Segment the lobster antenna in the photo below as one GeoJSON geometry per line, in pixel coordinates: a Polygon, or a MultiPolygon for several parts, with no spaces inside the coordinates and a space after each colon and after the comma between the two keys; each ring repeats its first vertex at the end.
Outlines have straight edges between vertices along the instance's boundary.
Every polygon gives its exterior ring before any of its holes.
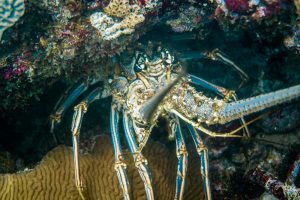
{"type": "Polygon", "coordinates": [[[178,77],[169,83],[163,88],[159,91],[158,91],[156,95],[154,96],[144,104],[144,106],[140,109],[140,113],[144,121],[148,122],[147,123],[151,121],[154,113],[160,103],[164,98],[170,91],[179,81],[184,75],[184,73],[180,73],[178,77]]]}

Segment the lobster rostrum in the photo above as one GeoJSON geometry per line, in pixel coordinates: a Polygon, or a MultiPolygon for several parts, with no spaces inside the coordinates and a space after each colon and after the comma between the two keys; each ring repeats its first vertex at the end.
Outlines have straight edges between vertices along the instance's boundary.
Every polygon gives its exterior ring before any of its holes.
{"type": "MultiPolygon", "coordinates": [[[[99,87],[90,92],[74,109],[72,127],[75,173],[75,182],[82,199],[86,199],[84,192],[84,185],[81,181],[79,159],[79,134],[83,116],[90,104],[96,100],[112,94],[112,100],[110,118],[110,128],[115,156],[115,168],[122,191],[126,200],[130,199],[129,183],[120,140],[119,121],[121,114],[122,116],[125,136],[136,167],[144,183],[148,200],[154,199],[154,193],[151,183],[151,172],[148,166],[147,160],[142,153],[143,148],[146,144],[153,128],[161,117],[165,118],[171,130],[169,136],[175,138],[178,161],[175,199],[183,199],[183,195],[187,170],[188,156],[182,126],[187,126],[201,160],[200,170],[206,199],[212,199],[209,177],[208,151],[203,142],[202,135],[203,133],[213,137],[245,137],[237,133],[244,128],[248,134],[247,125],[255,121],[253,120],[246,123],[243,117],[270,107],[284,103],[300,97],[300,85],[295,86],[269,93],[241,100],[237,100],[235,92],[213,84],[191,74],[185,74],[183,69],[168,50],[158,46],[154,51],[137,51],[131,62],[123,67],[124,71],[123,75],[115,75],[114,79],[109,81],[109,87],[99,87]],[[226,123],[240,118],[243,124],[238,128],[229,132],[215,132],[208,129],[208,125],[226,123]],[[221,99],[213,99],[196,90],[193,85],[199,86],[221,95],[221,99]]],[[[88,90],[88,86],[82,83],[65,98],[58,103],[52,116],[51,125],[53,132],[54,125],[59,122],[66,109],[71,106],[78,97],[88,90]]],[[[219,51],[216,50],[206,55],[212,59],[221,61],[232,66],[240,72],[241,76],[247,79],[247,75],[232,62],[223,56],[219,51]]]]}

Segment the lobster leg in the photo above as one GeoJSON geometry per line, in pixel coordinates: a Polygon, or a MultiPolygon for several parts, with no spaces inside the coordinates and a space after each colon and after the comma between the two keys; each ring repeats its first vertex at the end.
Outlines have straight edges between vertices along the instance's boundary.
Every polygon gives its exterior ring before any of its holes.
{"type": "Polygon", "coordinates": [[[84,82],[80,82],[79,84],[74,87],[70,88],[66,91],[64,95],[62,95],[58,102],[57,102],[55,107],[54,110],[50,116],[50,132],[53,133],[55,128],[56,124],[60,123],[62,117],[67,109],[77,100],[79,96],[85,92],[88,88],[88,87],[84,82]]]}
{"type": "Polygon", "coordinates": [[[82,121],[84,115],[87,111],[89,105],[94,101],[98,99],[99,99],[101,93],[100,88],[96,88],[98,89],[93,90],[83,101],[74,107],[74,111],[71,130],[72,131],[73,145],[74,168],[75,172],[75,183],[79,193],[82,199],[85,200],[83,184],[81,178],[80,173],[79,152],[79,138],[82,121]]]}
{"type": "Polygon", "coordinates": [[[203,142],[201,138],[198,134],[194,127],[191,125],[187,124],[189,130],[195,144],[196,148],[201,160],[201,173],[203,185],[204,193],[205,191],[205,196],[206,200],[210,200],[212,199],[211,195],[211,191],[209,179],[209,166],[208,151],[203,142]]]}
{"type": "Polygon", "coordinates": [[[180,124],[178,117],[175,117],[170,123],[171,128],[172,132],[174,132],[176,140],[176,149],[178,161],[177,175],[176,182],[176,187],[175,200],[182,200],[183,198],[185,182],[187,169],[188,161],[188,154],[185,143],[180,124]]]}
{"type": "Polygon", "coordinates": [[[123,192],[124,198],[125,200],[129,200],[130,199],[129,190],[129,183],[128,178],[126,172],[126,165],[124,162],[124,158],[122,154],[122,149],[120,141],[118,126],[119,122],[119,114],[117,109],[117,105],[113,103],[111,107],[110,120],[110,128],[112,139],[114,149],[115,161],[115,169],[117,173],[118,179],[123,192]]]}
{"type": "Polygon", "coordinates": [[[295,182],[297,178],[297,176],[300,176],[300,155],[299,153],[295,161],[290,168],[290,169],[287,176],[286,183],[289,184],[295,184],[295,182]]]}
{"type": "Polygon", "coordinates": [[[133,155],[136,169],[137,168],[140,175],[144,183],[145,188],[147,197],[148,200],[152,200],[154,199],[154,195],[152,186],[151,181],[152,183],[152,178],[148,163],[146,159],[139,150],[139,148],[137,144],[137,142],[134,135],[134,131],[132,127],[132,122],[125,110],[123,113],[123,122],[125,133],[126,139],[129,145],[130,150],[133,155]]]}
{"type": "MultiPolygon", "coordinates": [[[[218,86],[207,81],[203,79],[193,75],[189,74],[188,77],[189,77],[191,82],[202,87],[207,89],[216,93],[225,99],[225,101],[228,101],[232,99],[232,100],[237,101],[237,96],[234,91],[230,90],[227,89],[220,86],[218,86]]],[[[246,124],[244,117],[241,117],[240,119],[242,124],[244,125],[244,129],[246,133],[247,137],[250,137],[250,132],[248,128],[245,124],[246,124]]]]}

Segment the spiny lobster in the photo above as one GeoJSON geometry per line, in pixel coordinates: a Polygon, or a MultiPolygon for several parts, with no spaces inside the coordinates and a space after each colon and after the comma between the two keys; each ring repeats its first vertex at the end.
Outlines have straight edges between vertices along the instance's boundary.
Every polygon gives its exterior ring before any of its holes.
{"type": "MultiPolygon", "coordinates": [[[[122,114],[125,135],[130,151],[134,159],[135,165],[144,183],[148,200],[154,200],[154,193],[151,183],[151,173],[146,159],[142,154],[143,147],[145,146],[153,128],[157,123],[158,119],[162,117],[166,119],[170,128],[170,136],[175,138],[178,161],[176,184],[176,190],[174,199],[183,199],[188,157],[182,126],[187,126],[201,160],[201,173],[206,200],[212,199],[209,176],[208,151],[204,144],[200,132],[213,137],[244,137],[244,135],[239,135],[238,131],[244,128],[255,120],[246,123],[242,117],[300,97],[300,85],[295,86],[269,93],[241,100],[236,99],[235,92],[213,84],[191,74],[184,74],[180,63],[176,61],[169,51],[158,46],[154,51],[137,51],[131,62],[125,66],[123,75],[116,75],[114,79],[109,81],[109,90],[104,89],[105,87],[98,87],[89,93],[79,104],[74,107],[72,127],[75,174],[75,182],[82,199],[86,199],[84,195],[84,186],[80,176],[79,153],[79,135],[82,119],[90,104],[96,100],[113,94],[110,117],[110,128],[115,156],[115,168],[122,191],[126,200],[130,200],[129,184],[120,139],[119,122],[122,114]],[[232,131],[224,133],[217,132],[207,129],[208,125],[226,123],[240,118],[244,125],[232,131]],[[212,99],[197,91],[192,85],[200,86],[212,91],[223,97],[222,99],[212,99]]],[[[51,119],[51,130],[53,131],[55,124],[60,122],[63,114],[89,87],[82,82],[64,101],[58,103],[51,119]]],[[[232,66],[240,73],[242,78],[246,80],[247,76],[242,70],[216,50],[205,55],[211,59],[218,60],[232,66]]]]}

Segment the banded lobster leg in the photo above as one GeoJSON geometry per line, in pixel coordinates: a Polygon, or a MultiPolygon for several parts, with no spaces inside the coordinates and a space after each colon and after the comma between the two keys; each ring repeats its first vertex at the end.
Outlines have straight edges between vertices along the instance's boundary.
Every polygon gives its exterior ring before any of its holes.
{"type": "Polygon", "coordinates": [[[192,137],[197,150],[198,155],[200,156],[201,164],[201,175],[203,184],[203,188],[205,195],[206,200],[210,200],[212,199],[211,195],[211,191],[209,177],[209,166],[208,151],[203,142],[203,141],[197,132],[194,127],[189,124],[187,124],[187,126],[192,137]]]}
{"type": "MultiPolygon", "coordinates": [[[[91,85],[95,85],[99,83],[99,81],[95,79],[93,79],[87,83],[82,81],[78,82],[76,85],[68,89],[67,90],[60,98],[56,104],[50,116],[50,133],[54,133],[55,126],[61,122],[61,119],[68,108],[84,93],[89,89],[91,85]]],[[[108,85],[104,84],[102,88],[101,94],[100,98],[104,98],[110,95],[107,89],[108,85]]]]}
{"type": "Polygon", "coordinates": [[[86,98],[77,105],[74,107],[74,111],[71,128],[73,141],[73,151],[74,163],[75,179],[75,183],[78,191],[82,199],[83,200],[87,199],[86,198],[84,194],[84,188],[83,183],[81,179],[80,172],[79,151],[79,142],[80,130],[84,114],[86,113],[89,105],[96,100],[100,99],[102,91],[100,88],[97,88],[91,92],[86,98]]]}
{"type": "Polygon", "coordinates": [[[88,87],[84,82],[80,82],[75,86],[67,90],[64,95],[62,95],[58,102],[56,104],[53,110],[54,110],[50,116],[50,131],[53,135],[54,132],[55,125],[61,122],[61,119],[65,112],[78,98],[81,95],[88,89],[88,87]]]}
{"type": "Polygon", "coordinates": [[[183,198],[186,175],[188,163],[188,153],[186,147],[186,146],[182,132],[179,119],[175,116],[170,122],[170,125],[172,133],[173,134],[175,135],[176,146],[176,150],[178,161],[177,173],[176,182],[176,187],[175,200],[182,200],[183,198]]]}
{"type": "Polygon", "coordinates": [[[126,111],[123,111],[123,122],[125,133],[126,139],[129,145],[129,148],[133,156],[135,164],[136,169],[137,168],[141,178],[144,183],[145,188],[147,197],[148,200],[154,200],[154,195],[152,185],[152,178],[150,170],[146,158],[145,159],[141,152],[134,135],[134,131],[132,125],[132,121],[126,111]]]}
{"type": "Polygon", "coordinates": [[[122,154],[122,149],[120,141],[118,126],[119,124],[119,113],[117,104],[114,103],[114,100],[111,107],[110,120],[110,128],[113,145],[114,149],[115,161],[115,169],[117,173],[118,179],[123,192],[124,198],[126,200],[130,200],[129,189],[129,183],[126,171],[126,165],[124,162],[124,158],[122,154]]]}
{"type": "MultiPolygon", "coordinates": [[[[237,101],[237,98],[238,99],[236,94],[235,91],[229,90],[220,86],[218,86],[207,81],[203,79],[193,75],[189,74],[188,76],[191,82],[194,84],[198,85],[211,91],[214,92],[224,98],[225,102],[226,101],[232,100],[237,101]]],[[[246,134],[247,137],[250,137],[250,132],[248,128],[245,124],[246,124],[244,117],[241,117],[240,120],[241,122],[244,126],[244,130],[246,134]]]]}

